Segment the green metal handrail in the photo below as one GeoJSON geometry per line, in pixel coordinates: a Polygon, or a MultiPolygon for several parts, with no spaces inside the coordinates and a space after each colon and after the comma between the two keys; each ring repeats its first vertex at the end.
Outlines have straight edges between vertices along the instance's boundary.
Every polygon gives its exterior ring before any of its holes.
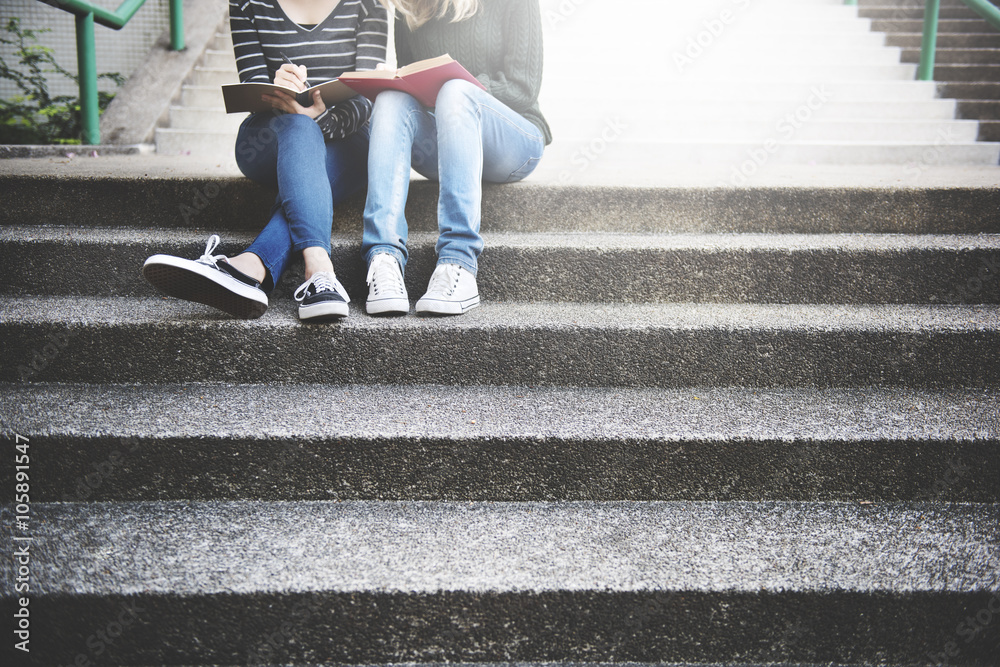
{"type": "MultiPolygon", "coordinates": [[[[95,22],[116,30],[125,26],[146,0],[124,0],[114,12],[82,0],[40,0],[44,3],[74,14],[76,21],[76,37],[81,108],[82,144],[95,145],[100,143],[95,36],[94,31],[95,22]]],[[[183,30],[183,0],[170,0],[170,21],[171,49],[180,51],[185,48],[183,30]]]]}
{"type": "MultiPolygon", "coordinates": [[[[933,79],[937,41],[940,0],[926,0],[920,58],[917,75],[918,79],[925,81],[933,79]]],[[[962,2],[975,11],[994,27],[1000,30],[1000,9],[986,0],[962,0],[962,2]]],[[[857,0],[845,0],[846,5],[857,5],[857,0]]]]}
{"type": "MultiPolygon", "coordinates": [[[[926,81],[933,79],[937,41],[940,0],[926,0],[920,61],[917,76],[919,80],[926,81]]],[[[986,0],[962,0],[962,2],[981,16],[993,27],[1000,30],[1000,9],[986,0]]]]}

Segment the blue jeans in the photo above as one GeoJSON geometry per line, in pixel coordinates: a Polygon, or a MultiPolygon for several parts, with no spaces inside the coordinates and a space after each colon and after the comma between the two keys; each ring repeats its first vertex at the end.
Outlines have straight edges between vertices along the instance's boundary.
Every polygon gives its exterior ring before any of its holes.
{"type": "Polygon", "coordinates": [[[476,274],[483,243],[480,233],[482,182],[506,183],[521,180],[534,170],[544,151],[544,137],[538,128],[489,94],[466,81],[452,80],[442,87],[433,110],[425,108],[409,94],[386,90],[376,97],[371,124],[368,192],[364,216],[362,255],[368,263],[376,253],[390,253],[405,267],[408,258],[407,245],[408,230],[404,210],[410,182],[410,165],[421,175],[440,182],[437,217],[440,236],[436,246],[439,263],[456,263],[476,274]]]}
{"type": "Polygon", "coordinates": [[[343,140],[326,142],[315,120],[301,114],[279,114],[264,112],[250,115],[240,126],[236,146],[236,161],[243,174],[259,184],[277,188],[278,194],[268,223],[247,250],[260,258],[269,274],[263,286],[269,292],[277,283],[293,254],[309,247],[321,247],[330,253],[333,206],[364,188],[367,172],[368,126],[343,140]]]}

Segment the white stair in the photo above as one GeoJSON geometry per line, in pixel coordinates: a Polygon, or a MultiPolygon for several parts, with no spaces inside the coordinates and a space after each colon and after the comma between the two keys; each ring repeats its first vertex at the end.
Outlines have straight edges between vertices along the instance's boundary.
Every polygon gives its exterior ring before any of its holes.
{"type": "Polygon", "coordinates": [[[233,157],[236,137],[239,126],[247,114],[226,114],[220,85],[239,82],[228,23],[226,19],[200,61],[183,86],[179,103],[171,106],[168,126],[156,129],[156,149],[158,154],[177,155],[194,155],[225,159],[233,157]]]}
{"type": "Polygon", "coordinates": [[[896,165],[900,170],[919,170],[921,165],[996,165],[1000,156],[1000,145],[975,141],[979,124],[955,119],[955,102],[936,98],[935,83],[915,81],[915,66],[900,62],[900,48],[884,46],[884,34],[870,32],[871,20],[857,17],[857,8],[836,0],[701,0],[697,3],[657,0],[637,0],[613,5],[575,0],[541,0],[546,42],[545,83],[542,90],[542,107],[556,137],[539,169],[563,182],[599,182],[618,175],[625,160],[641,164],[643,169],[673,169],[691,164],[718,174],[720,184],[740,185],[774,165],[896,165]]]}
{"type": "MultiPolygon", "coordinates": [[[[935,83],[915,81],[915,65],[900,63],[900,48],[884,46],[884,34],[870,32],[871,21],[857,17],[857,9],[838,0],[624,0],[613,5],[581,0],[541,0],[546,55],[541,105],[556,138],[539,169],[566,181],[601,179],[602,169],[620,171],[622,164],[603,155],[633,161],[643,169],[696,165],[718,171],[722,183],[738,184],[772,165],[885,164],[918,170],[924,165],[996,165],[1000,156],[1000,144],[976,142],[977,121],[956,120],[954,100],[937,99],[935,83]]],[[[157,152],[231,157],[242,114],[225,115],[219,86],[238,80],[226,20],[185,87],[178,105],[171,109],[169,126],[157,131],[157,152]]]]}

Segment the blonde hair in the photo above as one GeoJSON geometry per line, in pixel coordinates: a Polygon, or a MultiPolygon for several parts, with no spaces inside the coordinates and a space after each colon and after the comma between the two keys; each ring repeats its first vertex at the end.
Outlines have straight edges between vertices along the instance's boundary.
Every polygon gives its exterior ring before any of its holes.
{"type": "Polygon", "coordinates": [[[411,30],[418,28],[433,19],[443,19],[451,13],[451,22],[458,22],[466,19],[475,14],[479,7],[479,0],[381,0],[390,11],[397,10],[404,16],[408,25],[411,30]]]}

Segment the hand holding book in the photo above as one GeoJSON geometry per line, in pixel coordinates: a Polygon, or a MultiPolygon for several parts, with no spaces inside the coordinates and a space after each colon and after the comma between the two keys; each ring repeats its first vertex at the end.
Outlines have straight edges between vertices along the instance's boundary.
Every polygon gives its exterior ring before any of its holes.
{"type": "Polygon", "coordinates": [[[275,83],[250,82],[222,85],[227,113],[267,111],[272,108],[271,104],[261,99],[262,95],[273,95],[280,90],[289,91],[294,94],[299,105],[306,107],[311,106],[313,94],[318,91],[325,105],[330,106],[360,94],[372,99],[383,90],[399,90],[411,94],[426,107],[433,107],[439,90],[444,83],[453,79],[463,79],[481,88],[486,88],[460,64],[446,54],[439,57],[417,62],[396,70],[381,70],[345,73],[341,77],[300,90],[290,85],[280,85],[277,75],[275,83]]]}
{"type": "Polygon", "coordinates": [[[465,80],[485,90],[484,86],[459,63],[447,54],[435,58],[419,61],[395,70],[381,70],[346,73],[339,79],[355,91],[373,100],[378,93],[384,90],[398,90],[410,94],[426,107],[433,107],[438,93],[442,85],[450,80],[457,79],[465,80]]]}

